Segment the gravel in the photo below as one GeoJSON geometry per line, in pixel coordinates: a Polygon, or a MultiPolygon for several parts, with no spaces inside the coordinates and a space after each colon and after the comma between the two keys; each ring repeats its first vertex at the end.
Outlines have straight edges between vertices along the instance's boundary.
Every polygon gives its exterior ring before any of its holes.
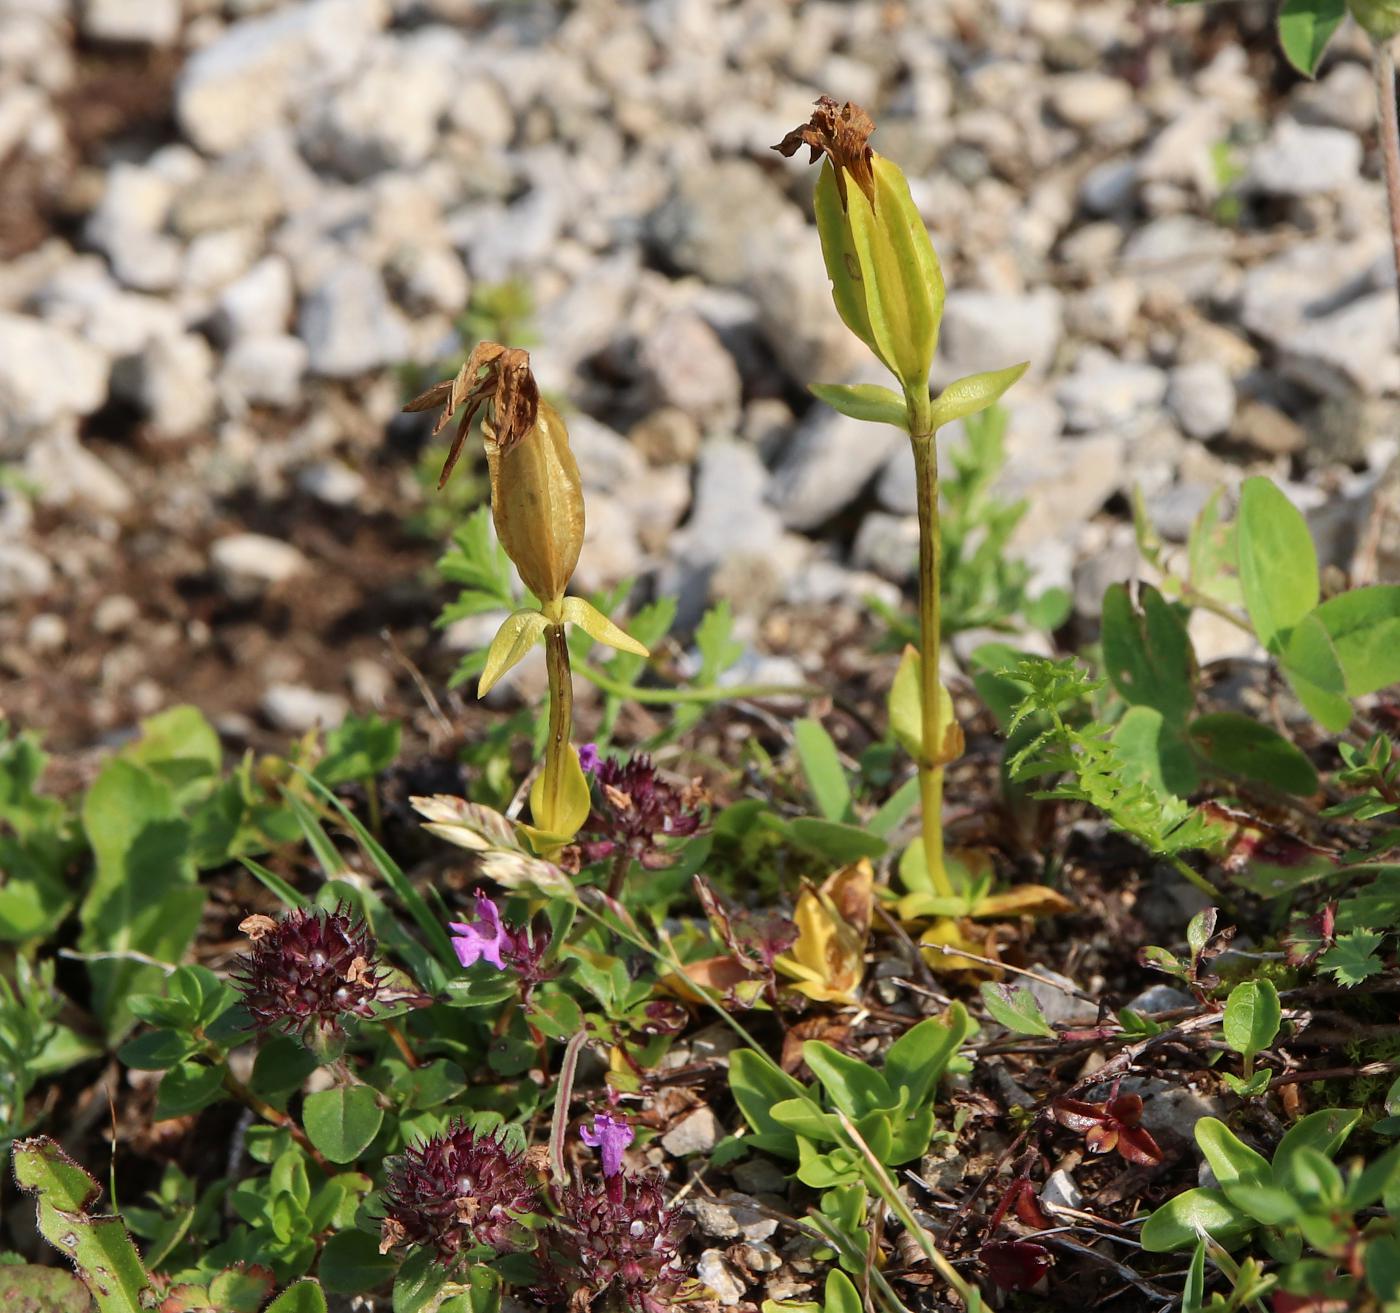
{"type": "MultiPolygon", "coordinates": [[[[1092,621],[1103,582],[1133,565],[1123,510],[1135,482],[1176,540],[1211,489],[1296,456],[1308,492],[1335,503],[1326,550],[1341,561],[1390,455],[1400,358],[1383,190],[1372,155],[1373,87],[1357,49],[1339,46],[1317,79],[1276,94],[1224,28],[1203,64],[1192,10],[1176,12],[1131,80],[1121,61],[1132,5],[1007,4],[997,24],[955,22],[960,3],[891,17],[876,7],[754,1],[487,7],[468,24],[449,0],[403,5],[380,0],[77,0],[0,12],[0,153],[20,190],[0,239],[0,459],[35,484],[35,499],[0,493],[7,587],[25,606],[0,620],[0,650],[21,643],[35,615],[87,615],[106,594],[130,595],[193,646],[233,620],[204,610],[188,583],[208,571],[234,608],[273,606],[296,575],[361,618],[372,599],[427,615],[422,572],[438,545],[384,567],[343,569],[339,561],[422,496],[409,468],[425,430],[394,416],[409,384],[442,375],[461,355],[456,325],[529,338],[541,385],[565,404],[591,503],[580,586],[637,581],[633,599],[675,594],[683,624],[723,596],[758,634],[777,605],[861,609],[870,592],[898,602],[914,560],[912,459],[900,430],[847,420],[811,400],[812,382],[890,382],[836,315],[812,220],[812,167],[768,150],[824,90],[871,102],[878,149],[902,163],[934,235],[948,288],[933,384],[1027,360],[1029,373],[1008,396],[1007,463],[994,492],[1031,503],[1009,549],[1075,591],[1081,620],[1092,621]],[[290,542],[307,501],[335,510],[335,533],[309,557],[290,542]],[[120,72],[121,97],[90,81],[107,60],[120,72]],[[501,285],[513,278],[528,313],[502,312],[501,285]],[[25,215],[63,214],[59,227],[26,227],[25,215]]],[[[340,668],[313,679],[298,660],[256,671],[237,714],[274,718],[257,700],[270,685],[349,684],[340,668]]],[[[962,436],[956,424],[939,436],[945,468],[962,436]]],[[[453,660],[449,633],[421,640],[453,660]]]]}

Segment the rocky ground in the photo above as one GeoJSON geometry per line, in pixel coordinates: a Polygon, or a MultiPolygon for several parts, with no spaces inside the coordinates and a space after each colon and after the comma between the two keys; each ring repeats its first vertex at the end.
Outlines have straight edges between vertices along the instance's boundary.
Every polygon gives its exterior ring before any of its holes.
{"type": "MultiPolygon", "coordinates": [[[[410,389],[460,352],[457,322],[487,323],[501,284],[520,279],[535,306],[528,323],[540,379],[566,401],[589,496],[582,588],[629,579],[680,595],[685,620],[727,595],[770,673],[797,678],[826,658],[787,617],[898,596],[914,565],[912,466],[896,430],[858,424],[809,402],[806,383],[874,376],[832,310],[809,208],[813,172],[768,150],[823,92],[867,105],[881,124],[873,144],[905,165],[950,282],[938,377],[1031,360],[1013,396],[1005,492],[1034,498],[1015,542],[1043,583],[1065,584],[1091,626],[1104,585],[1136,570],[1126,492],[1140,484],[1162,535],[1178,541],[1214,486],[1268,471],[1310,512],[1326,559],[1361,582],[1397,568],[1381,518],[1395,509],[1400,340],[1364,41],[1344,33],[1312,85],[1286,71],[1261,3],[1178,9],[1119,0],[668,0],[561,3],[452,0],[7,0],[0,18],[0,709],[67,750],[101,747],[162,705],[198,701],[235,743],[285,736],[356,709],[420,707],[408,661],[440,683],[477,630],[430,628],[445,592],[429,569],[445,538],[440,516],[422,531],[426,428],[396,415],[410,389]]],[[[1230,653],[1234,635],[1198,634],[1202,658],[1230,653]]]]}

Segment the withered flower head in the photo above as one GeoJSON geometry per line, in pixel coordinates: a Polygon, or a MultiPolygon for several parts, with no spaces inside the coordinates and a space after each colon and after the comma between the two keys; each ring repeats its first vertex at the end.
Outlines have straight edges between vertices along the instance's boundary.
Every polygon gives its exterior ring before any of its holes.
{"type": "Polygon", "coordinates": [[[529,366],[529,352],[492,342],[481,342],[472,351],[455,378],[437,383],[404,406],[405,412],[421,412],[444,406],[431,434],[436,437],[460,407],[466,406],[439,480],[439,489],[446,483],[456,463],[475,416],[483,405],[490,404],[486,415],[492,425],[495,443],[507,451],[527,435],[535,424],[539,401],[538,387],[529,366]]]}
{"type": "Polygon", "coordinates": [[[344,1016],[371,1017],[384,980],[376,955],[376,942],[363,921],[352,917],[343,903],[333,913],[318,909],[297,909],[273,924],[268,917],[253,917],[244,922],[253,944],[250,952],[237,958],[229,974],[258,1028],[302,1034],[313,1028],[339,1034],[344,1016]]]}
{"type": "Polygon", "coordinates": [[[451,474],[477,412],[486,406],[482,423],[489,472],[493,519],[500,543],[516,567],[523,582],[543,604],[557,603],[564,595],[583,545],[585,517],[581,480],[563,418],[547,400],[542,400],[525,350],[488,342],[478,344],[455,378],[435,385],[404,407],[410,413],[444,406],[433,431],[436,436],[459,407],[465,408],[439,481],[440,488],[451,474]]]}
{"type": "Polygon", "coordinates": [[[678,788],[661,777],[646,754],[638,754],[625,763],[602,758],[593,772],[596,787],[594,806],[581,831],[581,848],[585,862],[601,861],[626,851],[647,870],[659,870],[671,864],[673,858],[663,845],[665,839],[693,835],[702,823],[699,790],[692,786],[678,788]]]}
{"type": "Polygon", "coordinates": [[[686,1276],[678,1251],[690,1225],[667,1205],[660,1186],[650,1179],[625,1178],[625,1190],[573,1185],[562,1191],[562,1215],[549,1230],[542,1255],[543,1283],[537,1294],[543,1301],[587,1308],[609,1289],[627,1308],[649,1313],[672,1309],[686,1276]]]}
{"type": "Polygon", "coordinates": [[[815,162],[824,152],[831,160],[843,207],[846,203],[845,174],[849,173],[874,207],[875,201],[875,184],[873,172],[873,152],[867,141],[877,125],[865,110],[851,102],[840,105],[830,97],[823,95],[818,100],[809,122],[791,131],[773,149],[790,158],[804,145],[810,148],[810,162],[815,162]]]}
{"type": "Polygon", "coordinates": [[[539,1202],[536,1190],[527,1177],[525,1156],[511,1152],[492,1135],[477,1135],[459,1120],[442,1132],[406,1149],[401,1157],[391,1160],[385,1190],[385,1210],[381,1236],[381,1253],[401,1244],[433,1247],[442,1262],[450,1264],[465,1251],[485,1245],[500,1253],[520,1248],[525,1235],[518,1218],[533,1211],[539,1202]]]}

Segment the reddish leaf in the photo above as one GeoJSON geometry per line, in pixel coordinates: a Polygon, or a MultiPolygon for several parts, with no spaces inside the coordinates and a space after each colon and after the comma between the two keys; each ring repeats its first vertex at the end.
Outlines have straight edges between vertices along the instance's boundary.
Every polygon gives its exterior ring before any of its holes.
{"type": "Polygon", "coordinates": [[[994,1241],[981,1246],[980,1255],[994,1283],[1005,1290],[1027,1290],[1037,1284],[1047,1273],[1051,1265],[1050,1253],[1045,1247],[1030,1241],[994,1241]]]}
{"type": "Polygon", "coordinates": [[[1051,1222],[1042,1209],[1034,1188],[1028,1179],[1023,1178],[1015,1200],[1015,1211],[1018,1218],[1023,1224],[1033,1229],[1040,1230],[1050,1227],[1051,1222]]]}
{"type": "Polygon", "coordinates": [[[1104,1108],[1108,1116],[1126,1127],[1136,1127],[1140,1121],[1143,1109],[1143,1099],[1137,1094],[1119,1095],[1107,1103],[1104,1108]]]}
{"type": "Polygon", "coordinates": [[[1108,1153],[1118,1146],[1120,1137],[1120,1127],[1115,1124],[1095,1124],[1084,1133],[1085,1147],[1090,1154],[1099,1155],[1108,1153]]]}
{"type": "Polygon", "coordinates": [[[1087,1132],[1097,1126],[1101,1126],[1109,1117],[1103,1106],[1069,1098],[1062,1098],[1055,1101],[1052,1109],[1055,1120],[1062,1126],[1081,1133],[1087,1132]]]}
{"type": "Polygon", "coordinates": [[[1137,1126],[1122,1126],[1118,1132],[1117,1145],[1118,1152],[1125,1160],[1140,1166],[1155,1166],[1161,1163],[1163,1158],[1162,1152],[1151,1135],[1144,1128],[1137,1126]]]}

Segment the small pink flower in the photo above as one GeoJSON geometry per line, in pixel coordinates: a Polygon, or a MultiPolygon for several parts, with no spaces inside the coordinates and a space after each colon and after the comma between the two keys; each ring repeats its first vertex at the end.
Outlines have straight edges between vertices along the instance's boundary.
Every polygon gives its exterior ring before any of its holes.
{"type": "Polygon", "coordinates": [[[499,908],[479,890],[476,895],[478,923],[449,923],[449,928],[453,933],[452,945],[463,968],[470,967],[481,959],[498,969],[503,969],[502,950],[506,945],[505,934],[501,923],[499,908]]]}
{"type": "Polygon", "coordinates": [[[604,1178],[615,1177],[621,1173],[624,1152],[634,1139],[634,1132],[625,1119],[614,1117],[606,1113],[599,1113],[594,1116],[593,1126],[581,1128],[580,1136],[584,1144],[600,1150],[604,1178]]]}
{"type": "Polygon", "coordinates": [[[596,745],[592,743],[586,743],[579,746],[578,751],[578,756],[581,768],[586,773],[591,774],[596,771],[600,761],[600,754],[596,745]]]}

